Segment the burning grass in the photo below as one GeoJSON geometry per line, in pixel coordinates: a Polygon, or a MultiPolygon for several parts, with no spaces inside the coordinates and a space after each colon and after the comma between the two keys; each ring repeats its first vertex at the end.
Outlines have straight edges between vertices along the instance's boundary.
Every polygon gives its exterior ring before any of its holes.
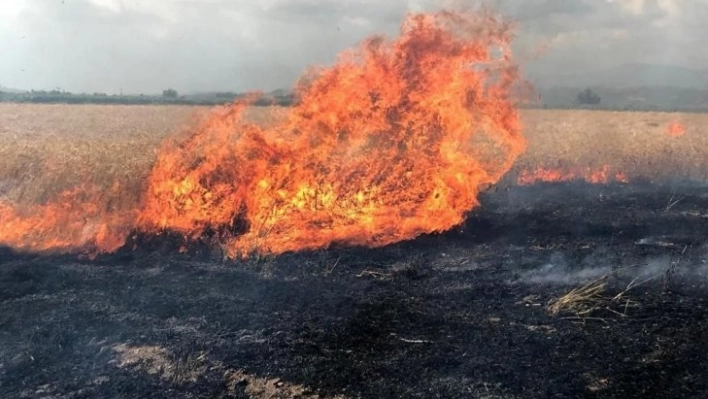
{"type": "MultiPolygon", "coordinates": [[[[182,136],[210,110],[204,107],[172,106],[52,105],[1,103],[0,108],[0,194],[4,199],[25,203],[41,203],[78,184],[86,181],[108,188],[117,180],[121,183],[120,197],[114,199],[115,204],[134,203],[156,158],[156,151],[166,138],[182,136]]],[[[666,129],[677,117],[667,113],[556,110],[521,110],[528,144],[528,150],[519,157],[510,174],[516,180],[518,176],[538,176],[538,170],[560,176],[550,180],[564,181],[593,176],[605,171],[612,177],[619,174],[628,180],[640,178],[657,179],[688,178],[707,180],[708,174],[708,114],[684,114],[679,118],[692,128],[680,137],[667,136],[666,129]]],[[[284,117],[285,110],[278,108],[254,107],[246,110],[246,120],[263,125],[276,123],[284,117]]]]}
{"type": "Polygon", "coordinates": [[[162,140],[181,126],[188,124],[197,109],[191,107],[72,105],[37,105],[0,103],[0,178],[2,199],[25,204],[41,204],[61,193],[86,183],[109,189],[116,181],[123,187],[118,204],[134,203],[155,156],[154,151],[162,140]]]}
{"type": "MultiPolygon", "coordinates": [[[[41,204],[63,192],[87,183],[106,189],[118,182],[121,186],[120,195],[114,199],[114,205],[131,206],[135,204],[156,157],[157,148],[166,138],[181,135],[206,115],[210,109],[203,107],[179,106],[154,106],[27,104],[0,103],[0,197],[17,203],[41,204]]],[[[245,113],[248,120],[263,124],[276,119],[277,109],[252,108],[245,113]]]]}
{"type": "Polygon", "coordinates": [[[149,179],[144,203],[138,214],[138,229],[149,232],[171,229],[191,239],[212,231],[229,257],[240,257],[256,252],[275,253],[325,248],[334,243],[375,247],[414,238],[422,234],[444,231],[462,222],[466,212],[478,205],[477,195],[483,187],[498,182],[526,147],[511,93],[520,79],[510,51],[511,34],[505,21],[488,14],[440,12],[408,15],[401,27],[399,36],[392,39],[376,36],[366,39],[356,48],[342,53],[334,66],[314,72],[295,87],[300,99],[280,123],[266,128],[244,123],[239,104],[216,111],[185,140],[162,148],[149,179]]]}
{"type": "MultiPolygon", "coordinates": [[[[478,205],[477,193],[502,178],[526,146],[512,95],[521,81],[510,50],[513,36],[507,21],[488,13],[441,11],[408,15],[402,23],[399,36],[391,39],[373,35],[351,50],[342,53],[334,66],[314,71],[296,85],[300,100],[280,121],[269,126],[250,123],[244,115],[245,102],[214,109],[182,138],[161,145],[148,176],[141,175],[125,184],[119,180],[95,182],[82,175],[74,187],[35,205],[16,197],[14,202],[4,201],[0,210],[0,241],[16,249],[109,252],[121,246],[134,231],[148,234],[177,233],[189,241],[208,235],[231,258],[255,253],[274,253],[323,248],[334,244],[381,246],[458,226],[468,211],[478,205]],[[117,202],[111,198],[128,189],[136,198],[117,202]]],[[[44,168],[61,174],[67,165],[51,165],[44,168]]]]}
{"type": "MultiPolygon", "coordinates": [[[[122,185],[119,196],[112,199],[114,204],[129,206],[135,203],[156,158],[156,151],[166,138],[184,136],[186,131],[210,111],[206,107],[173,106],[51,105],[1,103],[0,108],[0,195],[3,199],[28,204],[42,203],[64,191],[86,181],[108,189],[117,181],[122,185]]],[[[528,150],[519,157],[510,174],[515,180],[522,179],[545,181],[590,180],[603,172],[615,180],[690,178],[705,180],[708,176],[708,114],[681,114],[681,120],[692,128],[681,137],[669,137],[665,128],[676,120],[676,115],[664,113],[552,110],[521,110],[528,144],[528,150]],[[550,179],[541,178],[539,171],[549,175],[550,179]]],[[[286,110],[278,108],[254,107],[246,110],[245,120],[262,125],[274,124],[283,119],[286,110]]]]}
{"type": "MultiPolygon", "coordinates": [[[[597,184],[635,180],[708,179],[708,136],[703,130],[708,118],[703,114],[679,115],[656,113],[532,110],[521,112],[526,140],[520,136],[521,124],[508,92],[517,78],[513,64],[506,59],[488,70],[458,71],[454,62],[430,68],[428,59],[448,58],[447,50],[467,61],[493,61],[485,51],[490,43],[509,41],[506,26],[500,23],[490,35],[462,43],[438,19],[454,18],[445,13],[409,19],[400,39],[389,42],[377,37],[364,42],[358,50],[345,54],[338,64],[300,87],[304,100],[297,108],[248,108],[238,104],[213,111],[204,108],[169,106],[124,106],[0,105],[0,220],[3,230],[0,241],[18,249],[72,251],[78,249],[112,251],[125,244],[128,234],[176,232],[187,240],[208,235],[230,257],[256,252],[274,253],[326,247],[333,244],[380,246],[457,226],[477,203],[477,194],[503,177],[513,184],[583,180],[597,184]],[[473,91],[488,78],[501,78],[491,91],[473,91]],[[681,135],[666,133],[675,130],[680,119],[681,135]]],[[[454,24],[477,23],[463,18],[454,24]]]]}
{"type": "Polygon", "coordinates": [[[591,177],[604,170],[608,172],[609,181],[692,179],[705,181],[708,177],[708,114],[677,114],[657,112],[623,112],[576,110],[529,110],[522,113],[528,145],[526,153],[519,158],[512,172],[514,178],[522,174],[531,175],[538,170],[551,171],[566,178],[560,180],[573,180],[577,178],[591,182],[591,177]],[[677,137],[667,134],[667,129],[680,119],[685,133],[677,137]]]}
{"type": "MultiPolygon", "coordinates": [[[[23,204],[41,204],[80,184],[89,184],[105,195],[105,203],[111,209],[132,209],[138,204],[160,144],[167,138],[187,135],[191,126],[203,118],[210,110],[199,107],[161,106],[104,106],[0,104],[0,195],[6,201],[23,204]]],[[[678,117],[672,114],[592,111],[527,110],[522,112],[528,144],[528,151],[521,155],[509,175],[513,183],[524,177],[543,181],[537,171],[549,171],[565,180],[597,175],[598,170],[611,177],[622,176],[627,180],[692,178],[705,181],[708,167],[708,132],[703,131],[708,124],[708,115],[700,114],[681,115],[680,119],[690,128],[680,137],[667,136],[665,127],[678,117]]],[[[281,122],[287,110],[266,108],[248,108],[244,120],[267,126],[281,122]]],[[[46,219],[46,215],[36,214],[37,222],[46,219]]]]}

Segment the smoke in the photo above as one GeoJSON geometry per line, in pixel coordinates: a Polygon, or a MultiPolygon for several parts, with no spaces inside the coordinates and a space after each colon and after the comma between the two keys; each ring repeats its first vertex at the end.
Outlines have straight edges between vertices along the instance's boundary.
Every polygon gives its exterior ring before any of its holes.
{"type": "Polygon", "coordinates": [[[694,289],[696,285],[705,286],[708,282],[708,244],[697,251],[697,256],[691,256],[686,253],[675,253],[644,257],[640,260],[629,262],[617,253],[613,254],[610,248],[597,249],[593,253],[578,260],[573,260],[573,255],[562,252],[555,252],[549,255],[549,259],[538,267],[520,272],[517,279],[512,283],[532,285],[559,286],[576,286],[586,284],[604,277],[609,277],[608,282],[613,282],[619,287],[634,288],[644,286],[654,286],[671,287],[674,282],[694,289]]]}
{"type": "Polygon", "coordinates": [[[522,272],[519,277],[518,282],[527,283],[527,284],[574,285],[585,283],[599,278],[612,270],[604,251],[598,251],[580,261],[578,265],[568,260],[567,255],[561,252],[553,252],[547,262],[541,265],[539,268],[522,272]]]}
{"type": "MultiPolygon", "coordinates": [[[[426,10],[440,1],[420,0],[377,2],[366,0],[330,1],[279,1],[259,2],[223,0],[140,1],[116,0],[76,0],[72,1],[8,0],[0,8],[0,54],[4,55],[0,68],[1,85],[25,89],[51,89],[58,86],[65,90],[92,92],[156,92],[172,86],[181,91],[270,89],[287,87],[309,63],[329,63],[340,49],[350,46],[363,36],[376,32],[395,33],[398,21],[406,12],[426,10]]],[[[636,61],[678,64],[701,69],[707,62],[701,40],[707,35],[705,22],[708,9],[705,2],[693,1],[582,0],[572,1],[527,0],[494,0],[500,11],[521,22],[524,43],[552,43],[549,54],[537,63],[537,69],[556,74],[562,70],[598,68],[636,61]]]]}

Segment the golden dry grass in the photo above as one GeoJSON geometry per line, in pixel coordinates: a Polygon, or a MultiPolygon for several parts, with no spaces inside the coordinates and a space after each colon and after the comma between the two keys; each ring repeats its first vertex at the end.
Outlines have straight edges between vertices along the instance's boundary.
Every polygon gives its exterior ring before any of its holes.
{"type": "Polygon", "coordinates": [[[626,173],[630,179],[634,177],[657,178],[689,178],[706,179],[708,171],[708,114],[691,114],[648,112],[628,112],[569,110],[526,110],[523,114],[529,146],[526,153],[516,162],[515,170],[534,168],[539,165],[550,167],[577,166],[598,169],[605,165],[609,166],[613,172],[619,171],[626,173]],[[677,120],[686,126],[686,133],[679,137],[672,137],[667,132],[670,124],[677,120]]]}
{"type": "MultiPolygon", "coordinates": [[[[123,201],[132,202],[136,200],[155,156],[155,151],[163,140],[186,129],[207,113],[210,108],[183,106],[63,105],[6,104],[0,104],[0,197],[25,203],[42,202],[59,192],[87,182],[103,186],[119,181],[126,196],[123,201]]],[[[708,114],[686,114],[561,110],[525,110],[523,116],[529,145],[528,150],[516,163],[515,170],[532,169],[538,166],[553,167],[571,166],[597,168],[607,164],[615,171],[623,171],[630,177],[683,177],[706,178],[708,161],[708,114]],[[680,137],[672,137],[666,132],[670,123],[678,120],[687,126],[686,134],[680,137]]],[[[274,119],[273,113],[283,113],[269,108],[252,108],[247,111],[248,120],[266,124],[274,119]]]]}
{"type": "Polygon", "coordinates": [[[571,312],[580,317],[586,316],[597,309],[606,306],[609,300],[603,296],[605,289],[607,275],[601,278],[590,282],[585,285],[572,289],[571,291],[559,297],[552,299],[547,306],[547,310],[553,315],[557,315],[561,312],[566,311],[571,312]]]}
{"type": "Polygon", "coordinates": [[[0,193],[13,200],[24,202],[40,202],[61,191],[86,182],[102,185],[118,180],[123,185],[136,191],[136,185],[140,185],[154,159],[154,150],[166,136],[180,127],[189,123],[195,109],[188,107],[117,106],[79,105],[44,105],[0,104],[0,193]]]}
{"type": "MultiPolygon", "coordinates": [[[[156,155],[156,151],[165,139],[186,130],[209,112],[210,108],[186,106],[64,105],[12,104],[4,103],[0,105],[0,197],[21,203],[41,203],[62,191],[87,183],[103,187],[110,186],[117,181],[127,196],[122,201],[131,202],[136,200],[156,155]]],[[[261,123],[266,123],[271,112],[266,109],[254,109],[247,112],[248,119],[261,123]]]]}

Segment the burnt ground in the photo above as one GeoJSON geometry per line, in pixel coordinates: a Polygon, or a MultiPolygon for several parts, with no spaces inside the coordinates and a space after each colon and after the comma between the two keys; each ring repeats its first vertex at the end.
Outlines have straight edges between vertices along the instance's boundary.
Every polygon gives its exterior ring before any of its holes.
{"type": "Polygon", "coordinates": [[[574,184],[497,188],[484,195],[481,206],[461,229],[379,249],[341,249],[231,262],[206,253],[179,254],[163,249],[140,249],[85,262],[70,256],[17,255],[5,249],[0,257],[0,397],[7,398],[199,398],[203,397],[268,398],[474,398],[632,397],[703,398],[708,392],[708,274],[706,236],[708,232],[708,186],[683,184],[593,186],[574,184]],[[608,273],[603,291],[570,302],[571,308],[551,315],[546,304],[608,273]],[[580,315],[581,305],[595,306],[580,315]]]}

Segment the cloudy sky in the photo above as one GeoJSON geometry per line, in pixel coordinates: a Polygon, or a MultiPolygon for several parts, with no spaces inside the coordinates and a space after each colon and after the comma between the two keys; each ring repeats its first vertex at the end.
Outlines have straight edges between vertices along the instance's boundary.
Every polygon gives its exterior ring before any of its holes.
{"type": "MultiPolygon", "coordinates": [[[[328,63],[340,51],[372,33],[395,34],[404,13],[434,7],[439,1],[427,0],[251,0],[0,0],[0,86],[24,89],[60,89],[78,92],[158,92],[171,86],[182,92],[288,88],[307,65],[328,63]]],[[[610,67],[626,63],[643,62],[675,65],[708,70],[708,49],[703,42],[708,35],[708,0],[493,0],[499,9],[519,21],[518,55],[531,54],[541,45],[548,48],[541,58],[527,64],[529,70],[550,72],[610,67]]]]}

